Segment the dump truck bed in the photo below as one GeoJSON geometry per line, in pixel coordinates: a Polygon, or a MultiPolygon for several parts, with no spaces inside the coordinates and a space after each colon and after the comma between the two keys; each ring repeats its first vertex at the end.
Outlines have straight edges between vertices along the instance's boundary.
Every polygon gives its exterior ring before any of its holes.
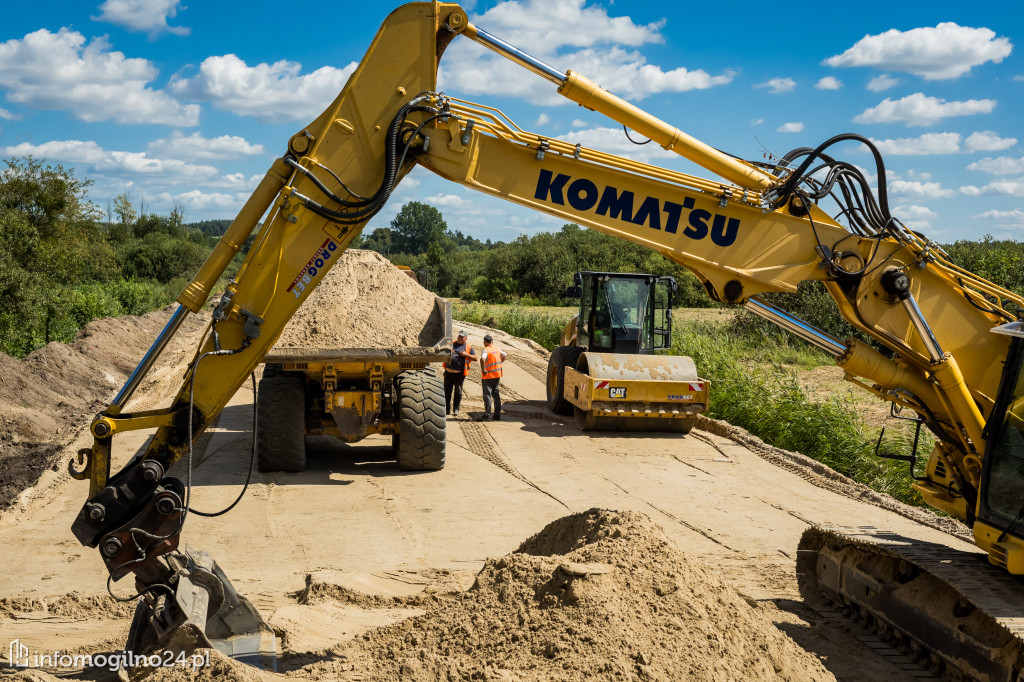
{"type": "Polygon", "coordinates": [[[445,299],[435,296],[433,309],[423,329],[439,326],[443,331],[442,335],[428,345],[414,346],[365,347],[361,348],[287,347],[274,346],[263,359],[263,363],[274,364],[305,362],[355,362],[363,360],[374,360],[392,362],[414,362],[418,363],[443,361],[450,355],[453,332],[451,310],[451,303],[445,299]]]}

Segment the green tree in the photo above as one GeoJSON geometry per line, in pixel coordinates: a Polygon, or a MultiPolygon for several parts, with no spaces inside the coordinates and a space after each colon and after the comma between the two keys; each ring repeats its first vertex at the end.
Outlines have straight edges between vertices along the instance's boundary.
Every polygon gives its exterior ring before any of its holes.
{"type": "Polygon", "coordinates": [[[392,247],[394,252],[416,254],[425,253],[430,245],[436,242],[441,242],[446,236],[448,229],[441,213],[434,207],[424,203],[414,201],[403,205],[399,212],[390,224],[393,242],[392,247]]]}

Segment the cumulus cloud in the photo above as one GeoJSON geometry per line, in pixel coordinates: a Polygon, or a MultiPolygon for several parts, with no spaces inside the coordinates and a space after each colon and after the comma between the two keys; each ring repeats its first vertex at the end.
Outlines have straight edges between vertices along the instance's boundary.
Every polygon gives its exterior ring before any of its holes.
{"type": "Polygon", "coordinates": [[[19,117],[17,117],[9,111],[0,107],[0,119],[11,120],[15,120],[19,117]]]}
{"type": "Polygon", "coordinates": [[[975,215],[974,218],[993,221],[997,226],[1008,228],[1024,228],[1024,210],[1018,209],[1015,209],[1006,211],[992,210],[975,215]]]}
{"type": "Polygon", "coordinates": [[[822,78],[815,84],[815,88],[822,90],[837,90],[842,87],[842,83],[836,78],[832,76],[827,76],[822,78]]]}
{"type": "Polygon", "coordinates": [[[892,214],[896,217],[907,227],[914,230],[926,230],[931,227],[931,222],[939,216],[927,207],[918,205],[905,205],[892,208],[892,214]]]}
{"type": "Polygon", "coordinates": [[[792,91],[796,86],[795,81],[789,77],[777,77],[753,86],[756,88],[767,88],[771,94],[781,94],[792,91]]]}
{"type": "MultiPolygon", "coordinates": [[[[475,25],[528,52],[561,72],[570,67],[613,93],[634,100],[641,100],[655,93],[706,89],[730,83],[737,73],[731,69],[713,75],[702,69],[682,67],[667,70],[649,63],[636,48],[646,44],[665,42],[661,32],[665,20],[639,25],[627,17],[611,17],[605,7],[584,7],[585,0],[527,0],[501,3],[473,19],[475,25]]],[[[457,41],[449,47],[439,69],[439,87],[444,90],[474,95],[508,96],[547,106],[569,104],[567,100],[556,93],[555,87],[528,71],[470,41],[457,41]]]]}
{"type": "Polygon", "coordinates": [[[1024,158],[998,157],[995,158],[987,157],[966,166],[968,170],[985,172],[994,175],[1003,175],[1024,174],[1024,158]]]}
{"type": "Polygon", "coordinates": [[[197,132],[187,136],[178,131],[173,131],[169,137],[157,140],[148,144],[148,152],[156,156],[163,156],[189,160],[224,160],[264,154],[264,147],[259,144],[251,144],[242,137],[225,135],[214,138],[206,138],[197,132]]]}
{"type": "MultiPolygon", "coordinates": [[[[645,163],[651,163],[658,159],[677,159],[679,155],[659,147],[656,143],[637,145],[627,139],[621,128],[600,127],[573,131],[556,138],[574,144],[580,144],[585,147],[606,152],[645,163]]],[[[634,132],[633,138],[642,141],[634,132]]]]}
{"type": "Polygon", "coordinates": [[[1019,197],[1024,197],[1024,179],[1008,180],[995,181],[981,187],[970,185],[961,187],[960,192],[969,196],[1000,195],[1019,197]]]}
{"type": "Polygon", "coordinates": [[[948,102],[942,99],[925,95],[921,93],[915,93],[898,100],[886,99],[873,108],[869,108],[853,119],[857,123],[902,123],[908,126],[930,126],[945,118],[990,113],[994,108],[997,102],[991,99],[948,102]]]}
{"type": "Polygon", "coordinates": [[[268,122],[308,121],[316,117],[338,94],[357,65],[353,62],[342,69],[326,66],[304,75],[300,75],[301,67],[299,63],[282,60],[272,64],[262,63],[252,66],[233,54],[209,57],[201,63],[198,75],[188,78],[174,78],[168,88],[182,99],[209,101],[215,108],[239,115],[249,115],[268,122]]]}
{"type": "Polygon", "coordinates": [[[803,131],[805,125],[801,122],[787,122],[782,125],[776,129],[776,132],[787,133],[797,133],[803,131]]]}
{"type": "Polygon", "coordinates": [[[56,162],[80,164],[98,172],[113,174],[123,173],[132,176],[159,177],[162,182],[173,183],[194,182],[198,180],[206,181],[216,177],[217,169],[209,165],[192,164],[182,160],[152,157],[144,152],[110,151],[104,149],[94,141],[66,140],[55,140],[40,144],[23,143],[0,148],[3,155],[13,157],[32,156],[56,162]]]}
{"type": "Polygon", "coordinates": [[[892,195],[899,196],[917,198],[948,198],[956,195],[953,190],[942,188],[941,184],[936,182],[925,182],[917,181],[895,180],[887,184],[888,190],[892,195]]]}
{"type": "Polygon", "coordinates": [[[199,105],[184,105],[165,92],[146,87],[157,76],[157,70],[147,59],[127,58],[120,51],[112,51],[104,38],[89,41],[80,33],[62,27],[56,34],[42,28],[21,38],[0,43],[0,89],[5,90],[7,100],[38,109],[68,110],[81,120],[91,122],[112,120],[122,124],[162,124],[183,127],[198,125],[199,105]]]}
{"type": "Polygon", "coordinates": [[[899,79],[891,77],[887,74],[880,74],[880,75],[873,77],[866,86],[866,89],[873,92],[881,92],[896,86],[899,82],[899,79]]]}
{"type": "Polygon", "coordinates": [[[547,125],[551,120],[549,115],[543,112],[537,117],[536,126],[541,127],[547,125]]]}
{"type": "Polygon", "coordinates": [[[130,30],[149,33],[152,37],[162,32],[168,32],[180,35],[188,35],[191,31],[186,27],[169,26],[167,19],[175,17],[179,9],[180,0],[106,0],[100,5],[101,15],[93,19],[125,27],[130,30]]]}
{"type": "Polygon", "coordinates": [[[666,23],[664,19],[644,25],[635,24],[630,17],[609,17],[606,8],[598,6],[584,7],[586,0],[527,0],[523,2],[513,0],[499,4],[473,19],[475,25],[532,54],[543,55],[561,47],[585,48],[600,44],[615,44],[635,47],[649,43],[663,43],[664,39],[660,32],[666,23]]]}
{"type": "Polygon", "coordinates": [[[992,131],[979,131],[972,134],[966,138],[965,143],[966,151],[970,152],[983,151],[1001,151],[1014,146],[1017,142],[1017,138],[1002,138],[992,131]]]}
{"type": "Polygon", "coordinates": [[[867,35],[841,54],[825,59],[823,64],[835,67],[868,67],[914,74],[929,80],[941,80],[957,78],[967,73],[974,67],[988,62],[999,63],[1011,53],[1012,45],[1006,37],[996,37],[995,32],[987,28],[962,27],[952,22],[943,22],[934,27],[915,28],[904,32],[892,29],[877,35],[867,35]]]}
{"type": "Polygon", "coordinates": [[[872,139],[872,141],[884,155],[925,155],[959,153],[960,149],[961,135],[957,133],[947,132],[945,133],[929,133],[913,138],[903,138],[880,140],[872,139]]]}

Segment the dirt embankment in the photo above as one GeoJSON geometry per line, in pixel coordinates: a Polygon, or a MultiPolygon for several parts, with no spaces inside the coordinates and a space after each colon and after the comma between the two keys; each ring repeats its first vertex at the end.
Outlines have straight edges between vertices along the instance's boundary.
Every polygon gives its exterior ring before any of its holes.
{"type": "MultiPolygon", "coordinates": [[[[34,485],[44,471],[66,466],[62,452],[100,409],[106,407],[176,309],[176,305],[141,316],[126,316],[89,322],[69,345],[53,342],[20,360],[0,353],[0,511],[15,503],[22,491],[34,485]]],[[[207,315],[189,316],[146,384],[140,390],[140,396],[172,367],[181,365],[183,353],[193,346],[207,321],[207,315]]]]}

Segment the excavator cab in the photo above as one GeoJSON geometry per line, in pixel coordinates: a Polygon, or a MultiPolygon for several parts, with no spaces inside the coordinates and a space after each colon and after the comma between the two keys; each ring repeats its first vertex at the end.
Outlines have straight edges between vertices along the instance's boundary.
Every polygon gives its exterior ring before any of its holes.
{"type": "Polygon", "coordinates": [[[670,348],[671,342],[671,304],[676,285],[674,278],[654,275],[600,272],[579,272],[574,275],[575,286],[570,288],[569,295],[580,298],[580,307],[577,319],[577,346],[595,352],[634,354],[652,354],[657,350],[670,348]]]}

